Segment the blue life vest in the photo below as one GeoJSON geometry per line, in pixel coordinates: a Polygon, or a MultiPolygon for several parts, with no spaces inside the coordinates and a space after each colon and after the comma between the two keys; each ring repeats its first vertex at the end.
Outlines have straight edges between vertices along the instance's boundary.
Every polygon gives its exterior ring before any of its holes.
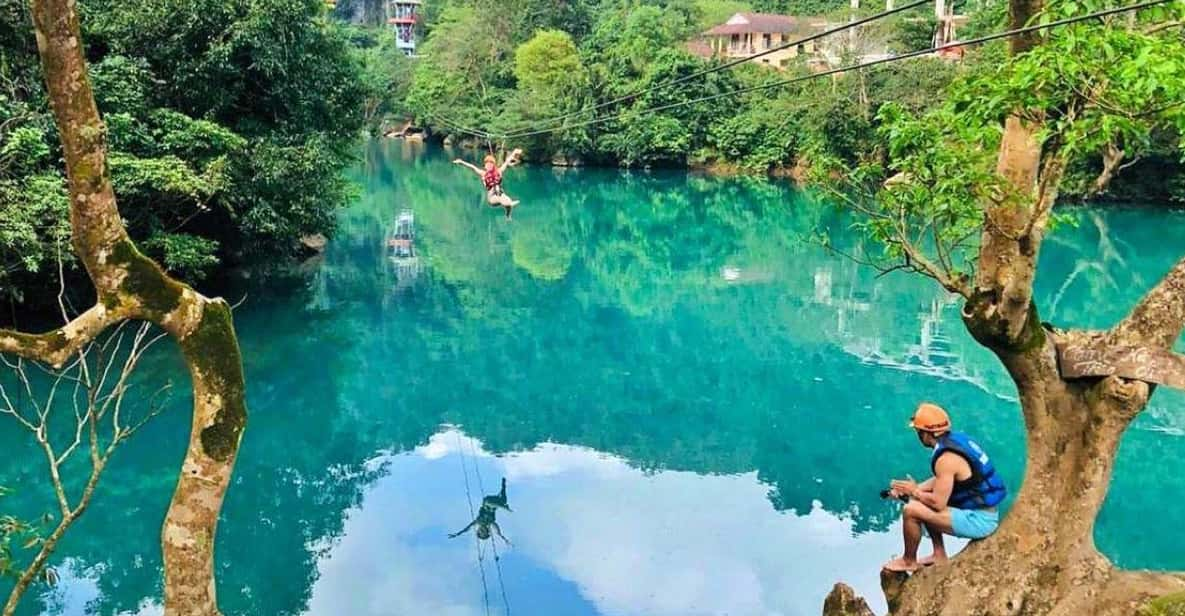
{"type": "Polygon", "coordinates": [[[940,438],[931,458],[931,469],[935,468],[939,457],[945,453],[952,453],[958,455],[968,462],[972,473],[970,477],[962,481],[956,480],[948,502],[949,507],[961,509],[982,509],[996,506],[1004,500],[1007,494],[1006,486],[998,475],[989,457],[978,444],[965,434],[957,432],[950,432],[940,438]]]}

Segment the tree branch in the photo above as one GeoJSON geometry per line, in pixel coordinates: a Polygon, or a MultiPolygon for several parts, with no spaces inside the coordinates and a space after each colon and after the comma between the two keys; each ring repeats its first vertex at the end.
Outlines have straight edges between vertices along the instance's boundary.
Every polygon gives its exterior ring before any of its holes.
{"type": "Polygon", "coordinates": [[[1154,25],[1144,30],[1144,34],[1151,35],[1166,30],[1185,26],[1185,21],[1179,20],[1173,20],[1154,25]]]}
{"type": "Polygon", "coordinates": [[[1116,341],[1134,345],[1146,345],[1170,349],[1185,329],[1185,257],[1182,257],[1157,285],[1150,290],[1124,320],[1117,325],[1113,332],[1116,341]]]}
{"type": "Polygon", "coordinates": [[[9,352],[58,363],[109,325],[128,318],[152,322],[168,332],[181,347],[193,385],[193,409],[189,445],[162,531],[161,543],[165,566],[165,612],[175,616],[218,614],[212,545],[222,503],[228,485],[247,415],[241,356],[229,308],[222,300],[209,299],[167,275],[157,263],[143,255],[129,238],[118,209],[108,167],[106,128],[99,115],[89,79],[76,0],[31,0],[33,23],[49,100],[62,144],[68,182],[73,246],[96,290],[98,304],[60,330],[40,335],[0,332],[0,353],[9,352]]]}
{"type": "Polygon", "coordinates": [[[1094,181],[1090,191],[1086,196],[1089,197],[1097,195],[1103,192],[1108,186],[1116,173],[1122,168],[1121,164],[1124,159],[1126,152],[1118,147],[1114,140],[1106,144],[1102,155],[1103,167],[1099,174],[1094,181]]]}
{"type": "Polygon", "coordinates": [[[94,339],[109,326],[123,318],[120,310],[109,311],[102,303],[98,303],[61,328],[41,334],[31,334],[8,330],[0,330],[0,353],[9,353],[26,359],[43,362],[56,368],[61,368],[69,358],[94,339]]]}
{"type": "Polygon", "coordinates": [[[902,242],[902,248],[917,270],[933,278],[945,289],[949,292],[958,294],[967,299],[971,299],[972,291],[965,278],[953,276],[941,267],[934,263],[923,254],[918,249],[907,242],[902,242]]]}

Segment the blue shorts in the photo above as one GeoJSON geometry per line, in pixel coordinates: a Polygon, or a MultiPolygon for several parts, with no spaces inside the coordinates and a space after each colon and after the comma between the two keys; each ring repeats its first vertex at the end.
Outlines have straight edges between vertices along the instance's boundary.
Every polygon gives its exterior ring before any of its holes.
{"type": "Polygon", "coordinates": [[[971,510],[950,508],[952,529],[955,536],[970,539],[982,539],[992,534],[999,527],[999,513],[995,510],[971,510]]]}

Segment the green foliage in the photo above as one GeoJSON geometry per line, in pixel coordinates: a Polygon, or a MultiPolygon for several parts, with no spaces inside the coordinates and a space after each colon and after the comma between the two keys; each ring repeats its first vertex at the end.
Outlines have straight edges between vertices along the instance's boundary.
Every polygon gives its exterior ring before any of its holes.
{"type": "Polygon", "coordinates": [[[489,125],[495,109],[503,104],[513,77],[509,60],[513,55],[514,41],[496,33],[501,29],[510,30],[507,13],[501,11],[487,14],[470,5],[449,4],[444,9],[421,48],[423,56],[416,64],[407,102],[410,107],[434,119],[441,116],[466,125],[489,125]]]}
{"type": "Polygon", "coordinates": [[[931,48],[933,47],[934,37],[938,24],[937,19],[930,14],[923,16],[914,16],[900,20],[893,34],[892,47],[898,53],[904,53],[931,48]]]}
{"type": "MultiPolygon", "coordinates": [[[[172,271],[196,282],[218,266],[274,260],[289,254],[300,234],[331,231],[334,211],[352,196],[340,173],[350,160],[371,99],[397,84],[405,64],[364,62],[367,53],[354,45],[350,29],[326,20],[319,0],[262,0],[246,3],[229,0],[87,0],[80,5],[95,97],[107,125],[111,172],[121,211],[133,237],[155,252],[172,271]]],[[[66,222],[60,148],[49,114],[27,12],[15,0],[0,0],[0,64],[7,80],[0,94],[0,206],[4,225],[0,233],[0,294],[18,297],[20,288],[50,288],[46,261],[56,258],[58,239],[66,222]]],[[[371,106],[371,111],[388,111],[386,98],[371,106]]]]}
{"type": "Polygon", "coordinates": [[[759,12],[799,15],[822,15],[849,6],[849,2],[845,0],[757,0],[753,4],[755,10],[759,12]]]}
{"type": "MultiPolygon", "coordinates": [[[[689,79],[676,88],[657,89],[647,93],[630,106],[628,116],[608,124],[600,141],[603,151],[626,164],[675,163],[685,161],[698,145],[706,142],[710,125],[728,115],[730,106],[726,98],[692,103],[693,99],[736,90],[736,82],[732,73],[713,73],[689,79]]],[[[644,88],[678,79],[686,79],[702,70],[702,63],[683,51],[666,50],[658,53],[638,85],[644,88]]]]}
{"type": "Polygon", "coordinates": [[[532,39],[518,47],[515,54],[514,74],[520,86],[534,94],[552,94],[570,84],[582,74],[583,68],[575,46],[570,36],[566,32],[551,30],[544,30],[536,33],[532,39]]]}
{"type": "MultiPolygon", "coordinates": [[[[40,529],[35,525],[19,519],[11,515],[0,514],[0,577],[17,578],[23,571],[23,566],[19,561],[18,553],[37,547],[41,542],[40,529]]],[[[11,492],[7,489],[0,485],[0,498],[6,496],[11,492]]]]}
{"type": "Polygon", "coordinates": [[[50,147],[46,142],[46,135],[38,126],[18,126],[6,136],[6,140],[0,147],[0,166],[8,172],[18,175],[30,173],[47,163],[51,153],[50,147]]]}
{"type": "Polygon", "coordinates": [[[407,115],[409,110],[404,103],[411,85],[414,66],[413,61],[397,48],[394,33],[388,28],[370,30],[354,29],[352,39],[362,63],[361,84],[365,90],[364,123],[373,131],[377,131],[388,117],[401,117],[407,115]]]}
{"type": "Polygon", "coordinates": [[[697,15],[697,30],[704,31],[723,23],[737,13],[746,12],[752,12],[752,6],[743,0],[695,0],[694,4],[697,15]]]}
{"type": "Polygon", "coordinates": [[[801,116],[782,100],[763,105],[756,105],[737,115],[727,117],[711,126],[708,144],[725,160],[735,161],[745,170],[764,171],[791,163],[801,140],[801,116]]]}
{"type": "Polygon", "coordinates": [[[1185,616],[1185,593],[1180,592],[1158,597],[1154,599],[1140,609],[1137,616],[1185,616]]]}
{"type": "MultiPolygon", "coordinates": [[[[682,165],[690,161],[724,162],[752,172],[792,165],[805,150],[816,148],[851,162],[872,154],[880,145],[872,120],[880,103],[897,100],[913,111],[934,106],[934,92],[950,82],[956,70],[943,61],[923,59],[857,75],[843,75],[830,79],[674,107],[698,98],[784,79],[788,73],[757,65],[744,66],[631,98],[633,93],[703,71],[717,61],[689,55],[685,44],[704,30],[752,7],[738,0],[660,0],[602,1],[591,26],[584,30],[544,27],[528,30],[521,24],[547,22],[527,9],[534,1],[514,1],[490,12],[483,0],[450,0],[432,10],[430,34],[415,68],[405,105],[440,133],[472,142],[482,141],[455,125],[506,134],[553,127],[544,134],[517,139],[510,145],[524,147],[529,158],[546,159],[553,155],[627,165],[682,165]],[[562,115],[565,122],[545,123],[562,115]]],[[[869,36],[876,41],[895,39],[899,46],[921,36],[901,20],[869,36]]],[[[789,74],[805,71],[805,65],[790,67],[789,74]]]]}
{"type": "Polygon", "coordinates": [[[151,91],[160,85],[149,69],[147,61],[143,58],[131,58],[120,55],[111,55],[96,63],[89,69],[97,103],[101,111],[115,110],[135,116],[143,116],[151,107],[151,91]]]}
{"type": "Polygon", "coordinates": [[[68,247],[69,234],[68,201],[63,177],[55,174],[40,174],[0,180],[0,294],[19,300],[23,298],[22,290],[28,274],[52,274],[55,270],[47,266],[55,263],[58,256],[69,262],[72,253],[68,247]]]}
{"type": "MultiPolygon", "coordinates": [[[[1105,148],[1120,148],[1126,156],[1138,156],[1149,149],[1157,132],[1185,130],[1185,112],[1179,102],[1185,98],[1185,42],[1176,34],[1149,32],[1147,23],[1118,21],[1103,25],[1085,24],[1053,30],[1036,49],[995,66],[981,62],[947,89],[944,105],[918,114],[896,105],[883,106],[877,119],[888,148],[882,160],[853,161],[841,152],[817,152],[815,178],[825,183],[842,176],[843,181],[832,189],[862,216],[861,227],[884,249],[879,266],[917,268],[919,259],[927,258],[937,265],[926,273],[940,270],[953,280],[971,275],[984,204],[1015,202],[1018,206],[1035,207],[1033,195],[1011,194],[993,173],[1002,120],[1018,110],[1044,128],[1037,135],[1043,146],[1041,174],[1044,190],[1056,192],[1061,184],[1060,167],[1069,166],[1080,176],[1093,166],[1105,148]]],[[[1042,20],[1076,14],[1081,8],[1070,2],[1052,5],[1042,20]]],[[[1068,186],[1084,183],[1072,174],[1068,186]]]]}
{"type": "Polygon", "coordinates": [[[202,280],[208,271],[218,263],[217,251],[218,242],[190,234],[157,234],[144,244],[145,251],[168,269],[180,273],[187,278],[194,280],[202,280]]]}

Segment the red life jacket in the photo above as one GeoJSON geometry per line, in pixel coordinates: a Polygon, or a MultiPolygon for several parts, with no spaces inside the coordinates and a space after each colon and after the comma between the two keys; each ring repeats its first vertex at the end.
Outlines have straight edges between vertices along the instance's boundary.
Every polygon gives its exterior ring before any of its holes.
{"type": "Polygon", "coordinates": [[[486,170],[483,176],[483,182],[486,189],[490,190],[501,184],[502,178],[497,168],[486,170]]]}

